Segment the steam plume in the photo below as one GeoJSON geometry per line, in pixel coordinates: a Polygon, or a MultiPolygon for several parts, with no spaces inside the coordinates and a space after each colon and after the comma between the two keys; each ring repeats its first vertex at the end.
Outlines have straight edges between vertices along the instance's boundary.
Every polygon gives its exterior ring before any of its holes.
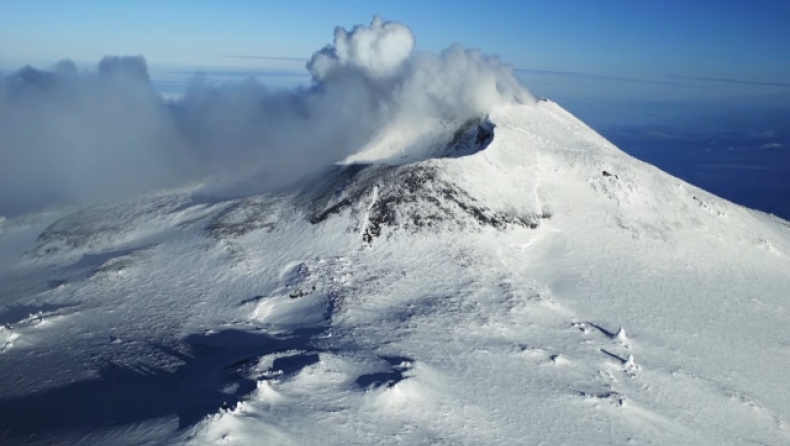
{"type": "Polygon", "coordinates": [[[58,203],[112,199],[215,175],[256,176],[271,185],[282,184],[351,155],[393,120],[430,118],[456,120],[484,114],[501,103],[532,101],[532,97],[517,81],[510,68],[495,57],[455,45],[436,55],[417,51],[415,37],[407,26],[374,18],[370,25],[335,30],[333,43],[316,52],[306,66],[313,79],[310,85],[286,91],[274,90],[253,79],[234,84],[212,85],[198,75],[192,80],[182,98],[167,103],[152,88],[145,60],[141,57],[104,57],[93,72],[81,73],[67,60],[46,71],[26,67],[0,81],[0,214],[15,214],[58,203]]]}

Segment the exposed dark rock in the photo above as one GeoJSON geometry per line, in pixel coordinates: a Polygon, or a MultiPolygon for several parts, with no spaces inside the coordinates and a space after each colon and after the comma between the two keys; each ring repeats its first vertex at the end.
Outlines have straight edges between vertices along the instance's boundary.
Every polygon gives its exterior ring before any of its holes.
{"type": "Polygon", "coordinates": [[[369,166],[370,172],[362,171],[356,173],[342,193],[343,197],[325,208],[314,211],[307,218],[313,224],[320,224],[332,215],[347,211],[359,221],[366,219],[362,236],[364,242],[369,244],[383,233],[385,227],[413,232],[442,226],[448,230],[487,226],[502,230],[509,226],[536,228],[540,219],[551,218],[549,213],[521,215],[496,211],[487,207],[449,180],[441,178],[437,167],[421,164],[401,166],[369,166]]]}
{"type": "Polygon", "coordinates": [[[121,234],[137,230],[140,225],[145,223],[156,217],[178,211],[193,204],[188,200],[178,200],[171,196],[155,197],[148,197],[144,196],[114,204],[93,206],[71,213],[55,221],[38,236],[36,254],[43,255],[78,248],[89,248],[93,249],[114,244],[121,234]]]}
{"type": "Polygon", "coordinates": [[[485,149],[493,139],[493,124],[482,118],[475,118],[467,121],[458,128],[444,150],[440,152],[439,157],[458,157],[472,154],[485,149]]]}
{"type": "MultiPolygon", "coordinates": [[[[412,232],[441,228],[448,230],[475,229],[490,227],[500,230],[513,226],[536,228],[540,220],[550,218],[550,213],[521,215],[511,212],[497,211],[486,206],[452,181],[442,176],[440,168],[429,161],[396,166],[360,164],[338,167],[319,180],[315,190],[323,190],[318,196],[304,196],[304,202],[308,208],[307,220],[313,224],[320,224],[332,216],[348,211],[355,223],[348,228],[352,231],[363,225],[362,239],[365,244],[370,244],[384,233],[384,229],[412,232]]],[[[485,147],[494,139],[494,126],[484,119],[474,119],[466,122],[458,129],[442,153],[448,157],[464,156],[485,147]]]]}
{"type": "Polygon", "coordinates": [[[613,405],[617,407],[621,407],[625,404],[626,398],[624,395],[618,392],[609,390],[610,391],[595,392],[577,391],[578,395],[582,397],[595,400],[608,401],[613,405]]]}
{"type": "Polygon", "coordinates": [[[289,297],[292,299],[294,299],[308,295],[309,293],[305,291],[301,290],[295,290],[289,293],[289,297]]]}
{"type": "Polygon", "coordinates": [[[207,225],[206,229],[217,239],[224,239],[240,237],[255,230],[263,230],[270,233],[276,226],[277,213],[274,204],[265,196],[260,196],[244,199],[226,209],[207,225]]]}

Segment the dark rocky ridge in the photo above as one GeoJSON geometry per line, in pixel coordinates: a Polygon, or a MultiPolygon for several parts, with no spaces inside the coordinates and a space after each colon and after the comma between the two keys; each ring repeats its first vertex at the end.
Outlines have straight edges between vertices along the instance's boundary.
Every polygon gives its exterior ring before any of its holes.
{"type": "MultiPolygon", "coordinates": [[[[198,212],[194,218],[215,240],[233,239],[254,231],[272,232],[283,221],[297,217],[293,212],[301,212],[311,224],[318,225],[335,215],[350,211],[352,221],[348,227],[349,232],[361,231],[363,241],[368,244],[384,233],[386,228],[413,232],[435,228],[451,230],[472,230],[490,227],[500,230],[510,226],[535,228],[548,214],[519,214],[494,210],[482,203],[443,173],[440,159],[468,156],[485,149],[494,138],[494,125],[485,118],[474,118],[461,123],[445,142],[426,149],[424,160],[407,164],[354,164],[334,167],[312,180],[302,180],[283,191],[232,199],[178,195],[144,196],[112,204],[94,206],[71,213],[54,222],[39,235],[36,255],[46,255],[73,249],[97,249],[125,234],[134,232],[153,219],[165,219],[184,210],[216,206],[204,214],[198,212]]],[[[193,221],[187,218],[181,225],[187,225],[193,221]]]]}
{"type": "MultiPolygon", "coordinates": [[[[449,230],[478,230],[489,227],[501,230],[511,226],[536,228],[542,219],[551,218],[548,213],[524,215],[499,211],[490,208],[443,175],[439,164],[431,159],[415,163],[393,166],[389,165],[357,164],[336,167],[316,186],[323,193],[304,201],[309,204],[307,219],[313,224],[320,224],[338,214],[350,212],[353,222],[347,230],[356,232],[361,226],[363,243],[370,244],[384,233],[386,228],[390,228],[389,237],[397,230],[416,232],[440,227],[449,230]]],[[[476,119],[465,122],[455,133],[452,138],[438,154],[437,158],[445,158],[466,156],[485,149],[494,138],[493,125],[486,120],[476,119]]]]}

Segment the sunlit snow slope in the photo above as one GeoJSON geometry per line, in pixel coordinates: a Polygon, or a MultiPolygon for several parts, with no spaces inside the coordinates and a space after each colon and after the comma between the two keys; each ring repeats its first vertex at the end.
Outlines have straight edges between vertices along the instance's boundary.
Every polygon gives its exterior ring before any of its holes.
{"type": "Polygon", "coordinates": [[[368,151],[281,192],[237,199],[203,188],[164,192],[113,205],[6,220],[0,223],[0,438],[2,444],[262,444],[272,445],[349,444],[659,444],[663,445],[790,444],[789,223],[724,201],[626,155],[551,101],[534,104],[503,107],[476,122],[441,123],[412,135],[395,128],[375,141],[368,151]]]}

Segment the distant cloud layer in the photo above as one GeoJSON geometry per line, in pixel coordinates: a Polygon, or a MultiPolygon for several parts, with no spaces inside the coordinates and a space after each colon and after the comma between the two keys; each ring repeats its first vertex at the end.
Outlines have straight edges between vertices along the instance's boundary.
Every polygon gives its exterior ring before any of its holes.
{"type": "Polygon", "coordinates": [[[532,96],[519,84],[510,67],[478,51],[455,46],[435,55],[415,51],[415,38],[407,26],[374,18],[370,26],[357,26],[352,30],[336,29],[333,44],[316,52],[307,64],[313,84],[293,90],[273,90],[253,79],[241,83],[213,85],[196,75],[180,100],[166,102],[152,90],[145,60],[141,57],[104,57],[94,72],[81,73],[69,62],[62,62],[47,72],[27,67],[0,81],[0,215],[32,211],[47,205],[113,199],[229,172],[236,178],[258,178],[267,185],[282,184],[351,155],[392,120],[433,118],[456,120],[486,113],[500,103],[533,101],[532,96]]]}
{"type": "Polygon", "coordinates": [[[742,79],[722,78],[691,76],[668,75],[664,77],[693,81],[735,84],[770,87],[790,87],[790,82],[773,82],[749,80],[742,79]]]}

